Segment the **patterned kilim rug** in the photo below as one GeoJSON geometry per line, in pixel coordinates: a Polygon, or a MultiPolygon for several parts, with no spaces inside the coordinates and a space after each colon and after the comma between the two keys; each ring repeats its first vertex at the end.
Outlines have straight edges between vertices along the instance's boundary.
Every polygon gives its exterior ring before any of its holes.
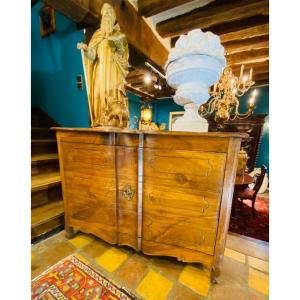
{"type": "Polygon", "coordinates": [[[123,290],[117,287],[108,280],[89,267],[73,255],[72,255],[62,260],[40,275],[32,280],[32,299],[37,300],[67,300],[69,299],[76,300],[130,300],[135,298],[130,296],[123,290]]]}
{"type": "Polygon", "coordinates": [[[251,208],[252,204],[251,200],[244,200],[243,203],[239,201],[236,206],[235,213],[231,215],[229,231],[264,241],[269,242],[269,198],[265,197],[257,196],[255,203],[255,214],[253,217],[251,208]]]}

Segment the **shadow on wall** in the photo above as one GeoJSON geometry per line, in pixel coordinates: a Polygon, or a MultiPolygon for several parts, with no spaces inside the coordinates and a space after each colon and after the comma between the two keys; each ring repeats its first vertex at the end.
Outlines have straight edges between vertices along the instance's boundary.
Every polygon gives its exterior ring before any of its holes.
{"type": "Polygon", "coordinates": [[[64,82],[58,79],[64,77],[64,72],[59,72],[53,73],[32,71],[31,76],[31,87],[32,107],[39,107],[58,123],[65,127],[89,127],[88,105],[85,92],[84,90],[80,91],[76,90],[76,88],[72,89],[63,86],[64,82]],[[83,93],[82,97],[78,98],[78,92],[83,93]]]}

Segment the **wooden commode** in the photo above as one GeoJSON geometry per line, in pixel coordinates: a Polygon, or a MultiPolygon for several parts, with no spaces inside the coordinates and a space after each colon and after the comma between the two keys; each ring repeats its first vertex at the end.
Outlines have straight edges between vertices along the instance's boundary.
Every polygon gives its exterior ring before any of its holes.
{"type": "Polygon", "coordinates": [[[73,235],[74,229],[93,234],[111,244],[126,245],[150,255],[172,256],[184,262],[199,262],[211,270],[212,278],[218,274],[221,260],[223,256],[230,217],[231,207],[237,164],[237,160],[241,142],[248,135],[239,133],[204,133],[139,131],[131,130],[54,128],[57,132],[57,137],[65,213],[65,229],[69,236],[73,235]]]}

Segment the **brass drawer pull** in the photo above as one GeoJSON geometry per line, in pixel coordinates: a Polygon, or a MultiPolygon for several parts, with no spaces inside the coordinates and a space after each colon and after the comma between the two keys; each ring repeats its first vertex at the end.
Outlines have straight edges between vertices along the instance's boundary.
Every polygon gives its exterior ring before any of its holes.
{"type": "Polygon", "coordinates": [[[123,192],[122,193],[124,198],[129,201],[132,200],[134,193],[134,192],[131,187],[130,184],[127,184],[123,190],[123,192]]]}

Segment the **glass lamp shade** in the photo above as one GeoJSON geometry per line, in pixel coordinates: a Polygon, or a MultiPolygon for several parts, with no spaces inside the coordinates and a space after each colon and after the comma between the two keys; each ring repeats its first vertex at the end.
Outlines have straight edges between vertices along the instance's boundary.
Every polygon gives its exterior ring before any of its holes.
{"type": "Polygon", "coordinates": [[[149,104],[148,106],[142,106],[141,111],[141,122],[144,124],[150,124],[152,121],[152,108],[149,104]]]}

